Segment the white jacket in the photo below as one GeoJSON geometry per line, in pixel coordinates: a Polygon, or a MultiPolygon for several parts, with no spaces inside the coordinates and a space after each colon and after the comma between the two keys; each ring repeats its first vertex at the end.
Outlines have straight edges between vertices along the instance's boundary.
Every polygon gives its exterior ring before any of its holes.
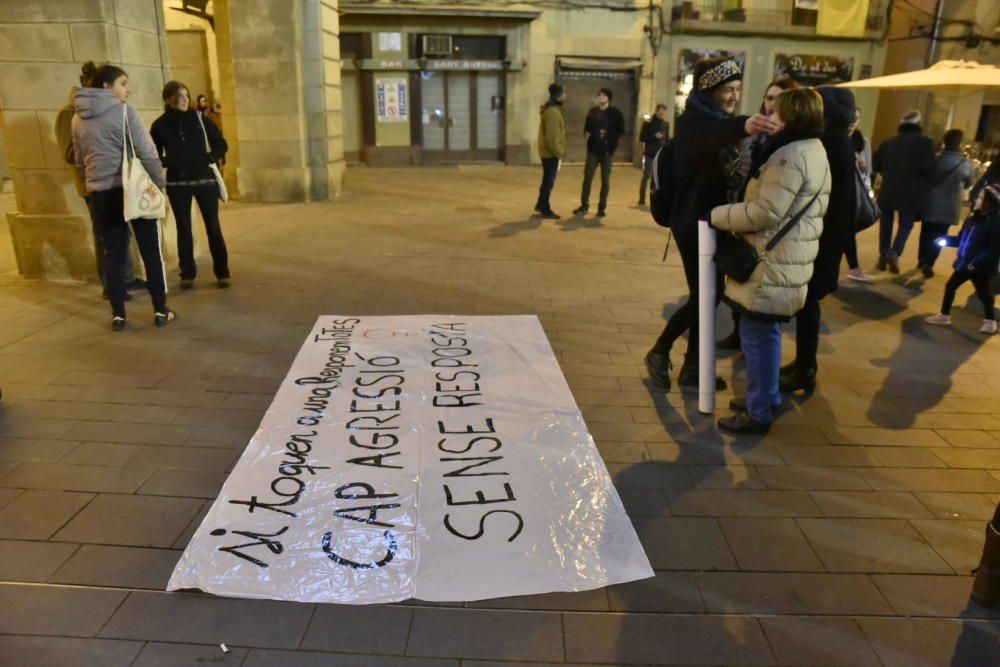
{"type": "Polygon", "coordinates": [[[745,311],[778,319],[786,319],[798,312],[804,305],[823,226],[823,217],[827,208],[831,184],[830,170],[826,153],[819,139],[803,139],[780,147],[763,165],[758,176],[749,181],[743,202],[716,207],[711,213],[711,225],[717,229],[737,233],[753,245],[762,259],[746,283],[726,282],[726,298],[745,311]],[[799,221],[769,253],[764,247],[790,219],[811,201],[818,191],[819,195],[799,221]]]}

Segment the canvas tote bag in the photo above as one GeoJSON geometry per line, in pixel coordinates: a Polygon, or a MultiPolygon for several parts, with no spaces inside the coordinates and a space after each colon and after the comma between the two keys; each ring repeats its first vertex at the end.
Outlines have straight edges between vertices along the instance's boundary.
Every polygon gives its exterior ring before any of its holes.
{"type": "Polygon", "coordinates": [[[127,105],[123,104],[123,142],[122,185],[124,192],[124,217],[126,221],[143,218],[150,219],[164,218],[166,214],[166,200],[164,194],[154,183],[136,155],[130,133],[127,110],[127,105]]]}
{"type": "MultiPolygon", "coordinates": [[[[210,160],[209,167],[213,174],[219,190],[219,199],[224,203],[228,201],[228,192],[221,173],[216,163],[210,160]]],[[[206,153],[211,154],[211,149],[203,121],[201,113],[196,111],[197,116],[203,132],[206,153]]]]}

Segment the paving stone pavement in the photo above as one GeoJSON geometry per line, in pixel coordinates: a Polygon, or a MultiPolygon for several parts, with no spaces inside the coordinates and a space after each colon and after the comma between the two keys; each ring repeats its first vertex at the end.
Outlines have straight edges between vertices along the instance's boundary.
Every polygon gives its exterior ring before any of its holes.
{"type": "MultiPolygon", "coordinates": [[[[907,254],[902,276],[879,275],[874,285],[847,284],[824,301],[819,386],[812,397],[796,397],[768,437],[723,437],[696,408],[695,396],[654,390],[645,383],[642,357],[682,297],[684,281],[675,252],[661,263],[665,235],[634,202],[639,172],[616,166],[608,218],[530,218],[539,170],[493,166],[401,170],[360,168],[348,171],[348,193],[335,203],[272,205],[228,204],[222,214],[233,269],[233,288],[216,290],[205,257],[195,290],[170,293],[180,318],[167,329],[154,329],[147,296],[135,296],[126,332],[111,334],[107,307],[95,285],[42,283],[18,278],[5,224],[0,228],[0,665],[172,665],[460,667],[567,665],[779,665],[791,667],[984,667],[1000,665],[1000,615],[968,605],[968,594],[985,524],[1000,497],[1000,342],[980,336],[977,305],[956,310],[953,328],[928,328],[921,318],[936,311],[946,276],[922,280],[907,254]],[[440,605],[419,603],[361,608],[232,599],[162,592],[173,565],[258,423],[316,315],[433,313],[538,314],[657,573],[653,579],[595,591],[440,605]]],[[[552,201],[564,215],[574,208],[581,167],[564,167],[552,201]]],[[[726,356],[720,371],[743,387],[739,358],[726,356]]],[[[874,262],[875,230],[860,237],[863,261],[874,262]]],[[[722,308],[719,333],[729,333],[729,316],[722,308]]],[[[12,196],[1,195],[0,213],[13,208],[12,196]]]]}

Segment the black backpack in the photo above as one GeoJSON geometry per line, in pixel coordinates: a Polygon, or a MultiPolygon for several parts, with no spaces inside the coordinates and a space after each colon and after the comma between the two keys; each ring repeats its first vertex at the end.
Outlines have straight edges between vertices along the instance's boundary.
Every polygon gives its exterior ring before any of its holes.
{"type": "Polygon", "coordinates": [[[650,201],[650,209],[655,222],[661,227],[670,227],[669,219],[674,198],[676,183],[676,174],[673,141],[667,141],[655,155],[652,170],[652,181],[650,201]]]}

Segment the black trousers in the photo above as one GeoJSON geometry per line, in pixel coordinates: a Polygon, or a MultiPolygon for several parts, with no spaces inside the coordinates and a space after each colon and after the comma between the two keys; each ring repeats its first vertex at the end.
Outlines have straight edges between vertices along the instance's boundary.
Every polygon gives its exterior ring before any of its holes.
{"type": "MultiPolygon", "coordinates": [[[[92,196],[89,195],[83,198],[87,206],[92,226],[92,233],[94,240],[94,246],[97,274],[105,288],[107,287],[104,267],[105,263],[106,249],[101,226],[94,209],[92,196]]],[[[131,252],[126,254],[126,284],[130,283],[135,279],[133,262],[131,252]]],[[[125,230],[128,231],[127,225],[125,230]]]]}
{"type": "MultiPolygon", "coordinates": [[[[126,265],[130,248],[129,224],[123,217],[123,191],[120,187],[90,194],[96,217],[100,224],[105,247],[104,277],[113,315],[125,317],[126,274],[126,265]]],[[[152,299],[154,312],[163,312],[166,307],[166,284],[159,221],[151,219],[135,219],[131,224],[147,275],[147,288],[152,299]]]]}
{"type": "Polygon", "coordinates": [[[923,221],[921,227],[919,238],[918,259],[918,264],[932,267],[936,261],[941,251],[941,247],[937,245],[936,240],[943,236],[947,236],[950,225],[947,223],[936,223],[923,221]]]}
{"type": "Polygon", "coordinates": [[[640,184],[639,199],[639,204],[645,204],[646,198],[647,188],[651,177],[655,154],[653,155],[645,155],[643,163],[643,171],[640,184]]]}
{"type": "Polygon", "coordinates": [[[796,364],[800,370],[815,370],[818,366],[818,350],[821,315],[820,300],[807,298],[804,306],[796,315],[796,364]]]}
{"type": "Polygon", "coordinates": [[[560,158],[541,158],[543,174],[535,209],[543,213],[547,213],[551,212],[550,196],[555,184],[559,168],[560,158]]]}
{"type": "MultiPolygon", "coordinates": [[[[695,237],[693,246],[688,243],[682,244],[678,239],[678,247],[689,292],[688,300],[671,316],[656,343],[655,348],[664,355],[668,353],[674,343],[685,331],[689,332],[688,345],[683,364],[685,368],[698,368],[699,332],[699,319],[698,315],[699,299],[699,281],[697,237],[695,237]]],[[[716,269],[716,306],[721,302],[724,290],[724,278],[722,272],[716,269]]]]}
{"type": "Polygon", "coordinates": [[[599,165],[600,166],[601,176],[601,187],[598,207],[600,211],[606,210],[610,187],[612,164],[612,155],[598,156],[588,152],[586,159],[585,169],[581,195],[581,204],[585,207],[589,206],[592,181],[599,165]]]}
{"type": "Polygon", "coordinates": [[[994,306],[994,295],[990,283],[992,276],[972,273],[965,271],[955,271],[946,284],[941,310],[941,314],[949,315],[958,287],[968,281],[972,282],[976,293],[983,306],[984,312],[984,319],[991,320],[995,319],[994,306]]]}
{"type": "Polygon", "coordinates": [[[196,200],[204,221],[216,279],[229,278],[228,255],[218,216],[218,187],[214,184],[191,186],[172,185],[168,183],[167,193],[176,221],[180,276],[182,280],[194,280],[197,274],[197,267],[194,256],[194,244],[192,228],[192,199],[196,200]]]}

